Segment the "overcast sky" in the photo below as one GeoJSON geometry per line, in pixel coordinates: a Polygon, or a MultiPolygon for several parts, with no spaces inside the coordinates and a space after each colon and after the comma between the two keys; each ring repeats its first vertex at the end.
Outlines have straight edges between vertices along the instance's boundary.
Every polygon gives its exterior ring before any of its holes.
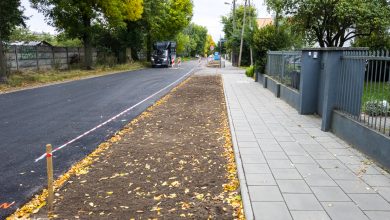
{"type": "MultiPolygon", "coordinates": [[[[213,37],[214,41],[218,41],[220,37],[223,37],[223,34],[221,20],[221,16],[228,14],[232,6],[224,3],[228,1],[231,5],[232,0],[193,0],[194,4],[194,11],[193,22],[199,25],[205,26],[213,37]]],[[[56,33],[55,28],[47,25],[42,14],[38,13],[36,10],[31,8],[30,5],[29,0],[21,0],[22,4],[25,9],[25,15],[31,18],[26,22],[28,27],[35,32],[43,32],[56,33]]],[[[258,10],[258,17],[270,17],[265,8],[263,4],[264,0],[252,0],[252,4],[255,4],[258,10]]],[[[237,3],[242,4],[244,0],[237,0],[237,3]]]]}

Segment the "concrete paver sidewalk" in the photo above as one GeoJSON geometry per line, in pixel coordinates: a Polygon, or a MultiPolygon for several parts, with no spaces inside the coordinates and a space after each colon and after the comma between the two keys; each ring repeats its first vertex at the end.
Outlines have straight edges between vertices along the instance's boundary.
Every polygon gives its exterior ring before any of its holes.
{"type": "Polygon", "coordinates": [[[390,175],[345,142],[331,133],[320,131],[320,119],[314,116],[307,116],[299,115],[297,111],[265,89],[259,84],[244,75],[241,70],[231,67],[227,62],[227,68],[220,70],[223,77],[226,97],[230,118],[232,134],[237,156],[237,160],[244,204],[247,219],[274,220],[323,220],[327,219],[342,220],[350,219],[357,220],[363,219],[380,220],[390,220],[390,175]]]}

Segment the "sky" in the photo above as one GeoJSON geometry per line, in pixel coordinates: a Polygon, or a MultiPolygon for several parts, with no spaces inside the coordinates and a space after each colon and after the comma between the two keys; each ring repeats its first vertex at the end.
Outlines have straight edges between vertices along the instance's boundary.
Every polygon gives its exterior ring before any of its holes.
{"type": "MultiPolygon", "coordinates": [[[[232,8],[232,0],[193,0],[194,4],[194,14],[192,22],[193,22],[199,25],[204,26],[208,29],[210,36],[211,34],[216,42],[222,37],[223,38],[224,34],[222,28],[224,27],[221,23],[221,16],[228,14],[232,8]],[[230,4],[225,4],[226,1],[230,4]]],[[[50,26],[46,24],[44,16],[36,10],[30,7],[29,0],[21,0],[22,5],[25,9],[24,14],[30,19],[26,21],[27,26],[34,32],[44,32],[54,34],[56,33],[55,28],[50,26]]],[[[252,0],[252,4],[254,4],[258,10],[258,17],[270,17],[264,5],[264,0],[252,0]]],[[[244,0],[237,0],[237,4],[243,4],[244,0]]]]}

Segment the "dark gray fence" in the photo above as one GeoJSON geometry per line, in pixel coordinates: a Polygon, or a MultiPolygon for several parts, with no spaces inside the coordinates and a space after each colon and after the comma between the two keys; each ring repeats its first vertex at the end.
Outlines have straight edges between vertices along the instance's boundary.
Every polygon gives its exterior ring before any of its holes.
{"type": "Polygon", "coordinates": [[[288,87],[294,89],[299,90],[300,81],[301,65],[301,51],[269,51],[268,54],[266,74],[275,80],[288,87]]]}
{"type": "Polygon", "coordinates": [[[322,117],[321,130],[326,131],[331,131],[368,155],[372,157],[390,170],[390,59],[390,53],[382,51],[371,52],[366,48],[312,48],[303,50],[300,59],[300,67],[299,90],[289,88],[283,79],[288,71],[285,67],[292,63],[290,60],[298,56],[296,52],[291,53],[281,52],[268,52],[268,74],[257,78],[267,88],[298,110],[299,114],[316,114],[322,117]]]}
{"type": "Polygon", "coordinates": [[[337,99],[337,104],[336,108],[353,119],[364,124],[369,127],[374,129],[382,133],[390,136],[390,55],[388,51],[376,51],[372,52],[366,51],[344,51],[342,58],[342,67],[339,79],[339,91],[337,99]]]}

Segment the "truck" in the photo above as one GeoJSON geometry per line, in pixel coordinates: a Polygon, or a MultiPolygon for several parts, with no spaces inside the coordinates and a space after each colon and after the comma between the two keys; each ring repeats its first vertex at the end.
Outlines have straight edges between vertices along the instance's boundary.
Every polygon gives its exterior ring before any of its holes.
{"type": "Polygon", "coordinates": [[[153,50],[151,58],[151,63],[153,68],[159,66],[164,67],[168,67],[172,66],[172,59],[176,59],[176,42],[172,41],[163,41],[161,42],[155,42],[153,45],[153,50]]]}

